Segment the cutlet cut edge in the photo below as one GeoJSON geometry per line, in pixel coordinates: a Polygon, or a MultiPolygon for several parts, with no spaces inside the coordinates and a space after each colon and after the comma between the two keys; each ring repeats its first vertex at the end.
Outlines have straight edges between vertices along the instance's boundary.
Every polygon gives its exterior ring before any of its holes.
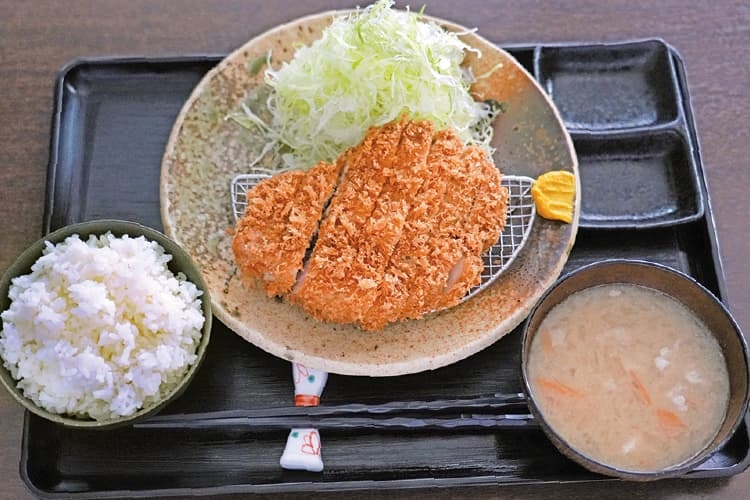
{"type": "MultiPolygon", "coordinates": [[[[329,193],[322,206],[320,216],[317,221],[313,232],[309,240],[303,259],[303,267],[306,266],[308,261],[317,242],[320,226],[327,213],[330,204],[338,189],[339,184],[344,175],[345,175],[346,167],[338,162],[335,163],[337,171],[337,177],[329,193]]],[[[299,272],[303,272],[301,267],[299,272]]],[[[297,279],[299,282],[299,274],[297,279]]],[[[295,287],[298,285],[295,282],[295,287]]]]}
{"type": "Polygon", "coordinates": [[[469,246],[473,254],[475,249],[481,255],[497,242],[505,225],[509,195],[507,188],[501,185],[502,173],[485,151],[472,144],[463,151],[464,157],[469,161],[475,161],[471,170],[474,195],[470,207],[466,212],[461,224],[464,228],[470,223],[477,227],[475,231],[462,231],[462,238],[469,246]],[[478,241],[468,241],[468,235],[476,236],[478,241]]]}
{"type": "Polygon", "coordinates": [[[306,231],[306,243],[302,252],[300,246],[294,253],[294,282],[285,290],[285,294],[291,292],[296,287],[317,238],[317,233],[324,215],[330,202],[336,191],[342,174],[342,164],[338,162],[331,164],[321,161],[311,169],[307,173],[298,187],[295,196],[301,206],[309,205],[315,217],[310,217],[304,220],[306,231]],[[320,195],[321,199],[316,199],[316,195],[320,195]]]}
{"type": "Polygon", "coordinates": [[[357,281],[351,267],[356,267],[357,246],[346,240],[353,238],[370,217],[385,181],[382,175],[376,176],[371,174],[379,174],[377,162],[371,160],[394,155],[404,127],[404,120],[379,127],[372,127],[361,143],[345,152],[340,159],[346,162],[346,171],[339,184],[336,194],[331,200],[329,208],[320,225],[319,236],[309,260],[305,275],[290,297],[292,302],[301,306],[316,319],[345,323],[356,322],[359,311],[355,309],[356,299],[350,291],[356,291],[363,281],[362,277],[357,281]],[[364,188],[369,184],[374,196],[365,198],[367,203],[361,203],[364,188]],[[351,209],[365,209],[357,214],[351,209]],[[346,262],[347,266],[341,266],[342,260],[346,262]],[[377,148],[387,150],[378,152],[377,148]]]}

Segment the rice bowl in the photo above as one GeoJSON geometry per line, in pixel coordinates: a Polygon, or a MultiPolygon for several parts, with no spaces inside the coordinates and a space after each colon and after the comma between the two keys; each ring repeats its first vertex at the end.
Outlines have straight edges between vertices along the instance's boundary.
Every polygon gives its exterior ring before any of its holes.
{"type": "Polygon", "coordinates": [[[3,360],[2,381],[21,404],[43,417],[60,422],[100,427],[132,420],[157,410],[180,393],[195,373],[207,346],[211,322],[209,301],[201,275],[181,249],[157,231],[136,224],[119,221],[95,221],[62,228],[30,247],[6,273],[0,285],[3,329],[0,333],[0,356],[3,360]]]}

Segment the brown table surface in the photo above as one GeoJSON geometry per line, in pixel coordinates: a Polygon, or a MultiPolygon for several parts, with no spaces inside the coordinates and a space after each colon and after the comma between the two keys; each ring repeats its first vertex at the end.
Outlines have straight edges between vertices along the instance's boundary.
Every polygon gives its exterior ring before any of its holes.
{"type": "MultiPolygon", "coordinates": [[[[29,244],[40,236],[54,83],[58,70],[71,59],[84,56],[212,54],[226,53],[253,36],[277,24],[317,11],[357,6],[356,0],[270,0],[126,0],[34,0],[30,1],[0,0],[0,249],[0,272],[29,244]]],[[[427,13],[476,28],[486,37],[501,44],[552,42],[618,41],[635,38],[660,37],[676,47],[685,60],[726,277],[729,304],[742,328],[750,332],[750,288],[745,284],[750,272],[750,223],[748,203],[750,184],[750,38],[750,4],[744,1],[619,0],[615,1],[581,0],[546,2],[523,0],[489,1],[427,0],[427,13]]],[[[470,496],[533,498],[548,495],[564,498],[607,496],[611,497],[750,498],[750,471],[725,480],[672,480],[649,484],[610,482],[594,484],[534,486],[410,492],[401,495],[405,497],[428,496],[442,498],[470,496]]],[[[23,411],[2,391],[0,399],[0,498],[18,499],[31,497],[18,475],[23,411]]],[[[392,495],[371,491],[370,497],[392,495]]],[[[416,11],[422,6],[422,0],[412,5],[416,11]]]]}

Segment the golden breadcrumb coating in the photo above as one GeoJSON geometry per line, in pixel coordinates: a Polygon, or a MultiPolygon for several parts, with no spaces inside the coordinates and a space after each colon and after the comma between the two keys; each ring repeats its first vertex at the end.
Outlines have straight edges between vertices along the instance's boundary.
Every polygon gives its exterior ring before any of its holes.
{"type": "Polygon", "coordinates": [[[423,183],[412,203],[412,208],[406,222],[402,236],[393,253],[387,267],[385,277],[379,288],[378,296],[368,311],[367,329],[377,329],[379,325],[398,319],[423,316],[424,312],[425,296],[434,288],[438,287],[439,268],[447,266],[444,262],[453,262],[451,256],[436,250],[435,245],[442,226],[441,215],[441,205],[449,186],[448,172],[455,166],[447,160],[461,150],[463,144],[456,134],[440,131],[435,136],[426,160],[429,176],[423,183]]]}
{"type": "Polygon", "coordinates": [[[432,123],[401,120],[369,129],[362,142],[346,151],[332,166],[322,163],[306,174],[298,172],[279,175],[248,192],[248,213],[238,224],[233,248],[242,274],[260,279],[269,295],[283,295],[320,321],[358,324],[367,330],[376,330],[393,321],[421,318],[429,312],[456,305],[471,288],[481,283],[482,254],[497,241],[504,226],[509,193],[500,185],[501,173],[480,147],[465,146],[454,130],[435,131],[432,123]],[[307,250],[311,248],[307,262],[303,263],[307,250]]]}
{"type": "Polygon", "coordinates": [[[426,161],[433,134],[433,125],[429,122],[409,122],[402,120],[374,130],[376,135],[371,148],[362,147],[360,161],[349,165],[344,180],[330,206],[311,257],[309,267],[301,283],[292,296],[292,300],[320,319],[345,323],[367,323],[369,305],[377,298],[379,284],[383,281],[386,268],[397,244],[401,240],[405,223],[416,194],[427,176],[428,165],[426,161]],[[347,218],[357,227],[356,231],[343,233],[332,224],[348,215],[361,215],[355,220],[347,218]],[[371,199],[363,199],[361,191],[348,191],[351,186],[368,185],[377,186],[378,196],[371,199]],[[342,259],[336,260],[319,257],[339,254],[342,259]],[[352,198],[345,198],[349,192],[352,198]]]}
{"type": "Polygon", "coordinates": [[[439,290],[432,303],[437,310],[454,305],[473,287],[480,284],[483,267],[482,254],[498,240],[505,220],[508,200],[508,191],[501,186],[501,176],[498,170],[486,156],[485,151],[474,147],[470,147],[462,151],[460,163],[468,168],[469,177],[463,195],[471,200],[470,208],[465,211],[465,216],[451,235],[463,255],[450,269],[443,290],[439,290]]]}
{"type": "Polygon", "coordinates": [[[232,243],[235,260],[243,278],[257,278],[263,282],[270,296],[283,292],[285,287],[282,283],[294,282],[296,275],[286,276],[284,270],[285,260],[279,250],[287,246],[291,246],[291,242],[286,238],[288,218],[294,204],[294,195],[298,185],[305,174],[301,172],[289,172],[258,183],[247,195],[248,204],[243,218],[238,221],[232,243]]]}
{"type": "Polygon", "coordinates": [[[315,317],[322,320],[346,323],[352,322],[368,289],[377,285],[376,271],[362,258],[362,254],[372,250],[364,230],[371,218],[388,176],[394,175],[394,161],[405,122],[397,121],[378,128],[372,128],[361,145],[354,148],[351,155],[346,155],[345,175],[332,199],[319,230],[318,238],[310,257],[306,270],[291,297],[292,302],[299,304],[315,317]]]}
{"type": "Polygon", "coordinates": [[[261,182],[247,193],[248,205],[243,218],[238,221],[232,245],[235,259],[243,277],[258,279],[269,296],[283,295],[291,290],[303,265],[304,256],[321,218],[324,207],[335,188],[339,173],[339,166],[321,162],[308,172],[294,171],[283,173],[261,182]]]}

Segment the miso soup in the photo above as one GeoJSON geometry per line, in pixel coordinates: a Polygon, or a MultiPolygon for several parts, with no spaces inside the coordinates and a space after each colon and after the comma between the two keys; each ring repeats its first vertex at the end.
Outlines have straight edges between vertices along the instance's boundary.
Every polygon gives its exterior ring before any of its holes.
{"type": "Polygon", "coordinates": [[[729,378],[721,348],[706,327],[682,304],[658,291],[632,284],[609,284],[594,287],[575,293],[553,308],[543,320],[530,346],[527,374],[535,402],[553,430],[578,451],[592,459],[622,470],[649,472],[679,464],[691,458],[715,437],[724,419],[729,397],[729,378]]]}

